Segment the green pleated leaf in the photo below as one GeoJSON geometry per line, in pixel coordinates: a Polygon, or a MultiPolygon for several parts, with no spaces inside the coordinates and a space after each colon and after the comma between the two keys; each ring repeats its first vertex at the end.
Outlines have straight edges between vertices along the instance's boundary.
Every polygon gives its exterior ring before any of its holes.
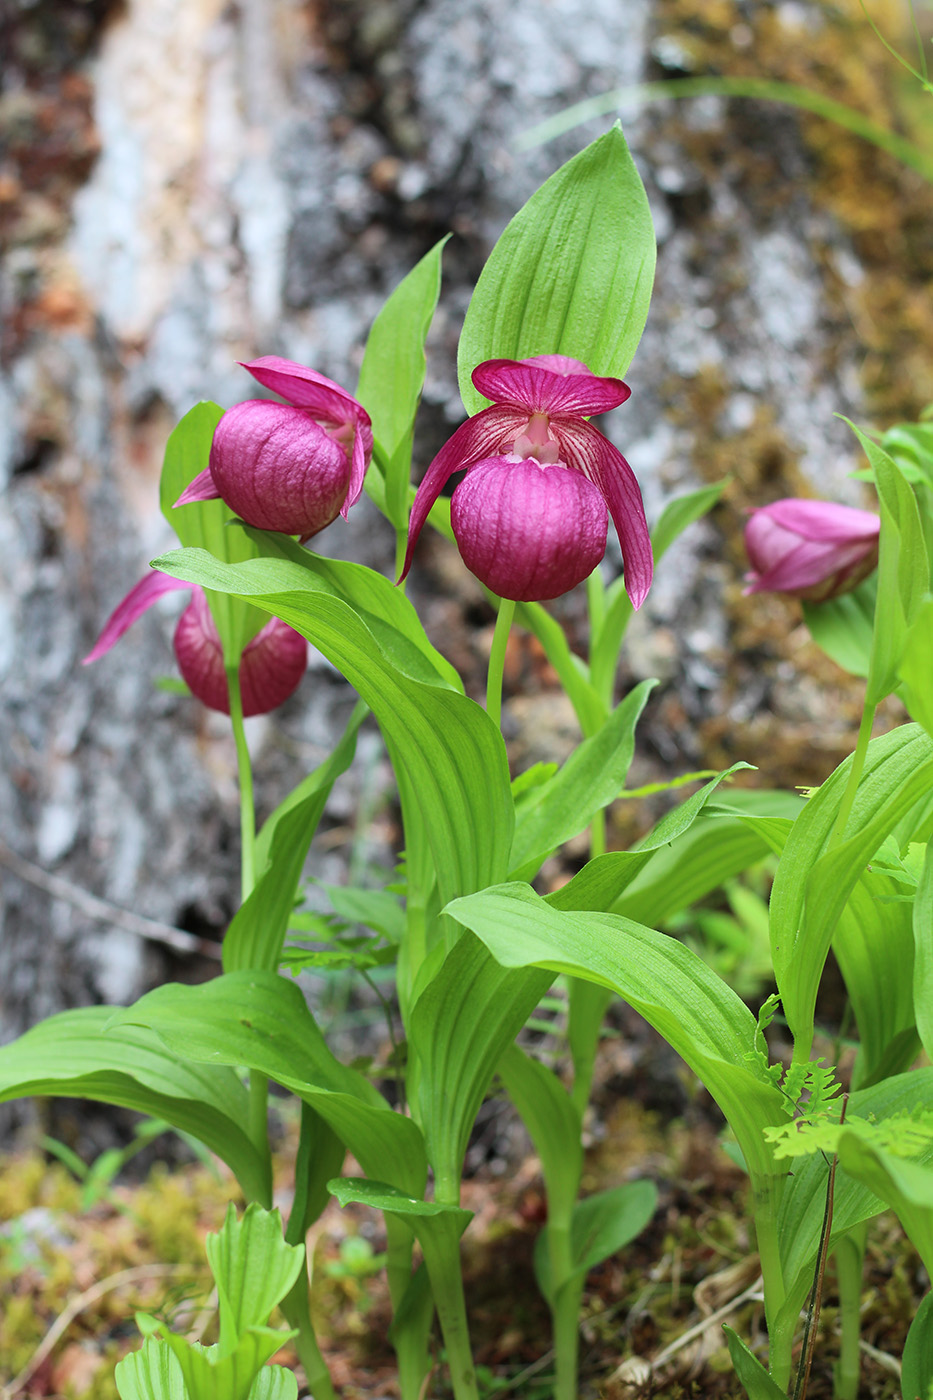
{"type": "Polygon", "coordinates": [[[442,900],[504,877],[514,818],[505,748],[498,729],[478,705],[453,690],[411,679],[386,652],[385,637],[395,630],[384,625],[377,637],[352,607],[326,590],[312,572],[284,559],[260,559],[240,565],[223,565],[201,551],[182,551],[158,561],[158,565],[177,577],[250,598],[300,631],[339,668],[376,715],[397,771],[403,768],[423,818],[426,839],[430,846],[442,900]]]}
{"type": "Polygon", "coordinates": [[[762,1364],[732,1328],[724,1324],[723,1329],[726,1335],[727,1344],[736,1374],[750,1400],[786,1400],[787,1393],[776,1384],[762,1364]]]}
{"type": "Polygon", "coordinates": [[[473,387],[469,376],[479,363],[492,358],[521,358],[556,352],[584,362],[597,375],[623,376],[642,335],[653,286],[656,246],[647,196],[618,124],[557,171],[511,220],[490,254],[470,302],[459,346],[458,360],[461,395],[469,414],[487,403],[473,387]]]}
{"type": "MultiPolygon", "coordinates": [[[[787,1179],[778,1216],[778,1237],[788,1296],[781,1310],[782,1318],[795,1319],[811,1287],[825,1210],[828,1164],[818,1152],[809,1158],[795,1161],[793,1172],[787,1179]]],[[[933,1068],[925,1068],[898,1075],[849,1095],[846,1119],[860,1118],[872,1121],[911,1115],[916,1109],[933,1110],[933,1068]]],[[[856,1180],[844,1171],[837,1171],[831,1244],[861,1222],[880,1214],[886,1203],[861,1180],[856,1180]]],[[[933,1144],[917,1158],[924,1165],[933,1164],[933,1144]]]]}
{"type": "Polygon", "coordinates": [[[717,776],[690,797],[669,812],[639,843],[635,850],[607,853],[590,861],[565,885],[545,898],[553,907],[569,910],[607,911],[658,852],[668,847],[686,832],[711,800],[720,782],[736,773],[752,766],[741,762],[717,776]]]}
{"type": "Polygon", "coordinates": [[[813,640],[838,665],[853,675],[867,677],[869,672],[878,581],[874,574],[852,591],[840,597],[821,603],[803,602],[804,620],[813,640]]]}
{"type": "Polygon", "coordinates": [[[818,986],[837,921],[862,871],[896,823],[929,788],[933,778],[933,742],[918,725],[905,725],[871,742],[843,839],[835,845],[831,840],[842,795],[847,785],[852,758],[845,760],[804,807],[789,834],[777,870],[771,896],[771,946],[776,978],[787,1020],[796,1041],[806,1045],[812,1037],[814,1008],[818,986]]]}
{"type": "Polygon", "coordinates": [[[0,1048],[0,1101],[35,1095],[81,1098],[123,1106],[160,1118],[181,1131],[192,1134],[229,1165],[248,1196],[267,1199],[270,1188],[268,1165],[240,1126],[248,1120],[248,1094],[231,1069],[192,1064],[171,1052],[156,1035],[128,1024],[115,1033],[103,1034],[114,1013],[113,1007],[79,1008],[48,1018],[16,1040],[0,1048]]]}
{"type": "Polygon", "coordinates": [[[596,982],[615,991],[658,1030],[703,1081],[733,1127],[753,1177],[771,1176],[775,1169],[772,1155],[762,1136],[762,1128],[785,1120],[782,1096],[751,1059],[756,1030],[754,1017],[731,989],[694,954],[677,941],[626,919],[608,914],[562,912],[553,908],[526,886],[510,883],[453,902],[446,911],[477,934],[505,968],[535,966],[596,982]]]}
{"type": "Polygon", "coordinates": [[[415,417],[424,382],[426,363],[424,346],[437,303],[441,281],[441,254],[450,235],[446,235],[428,252],[394,290],[375,319],[367,340],[356,396],[372,417],[373,433],[386,464],[385,497],[388,517],[399,528],[407,525],[411,444],[415,417]]]}
{"type": "Polygon", "coordinates": [[[242,1337],[233,1352],[223,1356],[217,1346],[206,1348],[163,1330],[164,1343],[171,1348],[180,1366],[190,1400],[248,1400],[254,1383],[271,1356],[293,1336],[296,1332],[254,1327],[242,1337]]]}
{"type": "Polygon", "coordinates": [[[264,1365],[255,1378],[249,1392],[248,1400],[297,1400],[298,1392],[297,1380],[294,1373],[282,1366],[274,1365],[264,1365]]]}
{"type": "MultiPolygon", "coordinates": [[[[233,562],[255,557],[259,551],[242,530],[228,528],[231,510],[222,500],[196,502],[174,509],[174,502],[197,475],[208,466],[213,433],[225,410],[215,403],[205,401],[196,405],[181,419],[167,441],[160,483],[160,502],[162,513],[184,546],[204,548],[218,558],[233,562]]],[[[235,657],[266,620],[262,614],[245,603],[223,597],[208,596],[211,610],[227,654],[235,657]]]]}
{"type": "Polygon", "coordinates": [[[573,1270],[566,1277],[555,1282],[552,1277],[549,1253],[548,1231],[551,1225],[549,1195],[549,1219],[536,1240],[534,1254],[535,1276],[543,1295],[552,1306],[561,1290],[583,1277],[592,1269],[621,1250],[641,1233],[651,1219],[657,1207],[657,1189],[652,1181],[635,1181],[594,1194],[576,1203],[572,1216],[572,1232],[573,1270]]]}
{"type": "Polygon", "coordinates": [[[933,1382],[933,1292],[924,1298],[910,1326],[904,1348],[902,1361],[901,1392],[903,1400],[928,1400],[933,1382]]]}
{"type": "Polygon", "coordinates": [[[622,788],[633,756],[635,728],[655,681],[644,681],[634,688],[615,710],[597,734],[581,743],[551,779],[535,788],[521,806],[517,814],[509,863],[512,878],[529,879],[536,873],[544,859],[559,846],[584,830],[595,814],[613,801],[622,788]]]}
{"type": "Polygon", "coordinates": [[[548,1198],[548,1219],[563,1228],[569,1225],[578,1193],[583,1164],[582,1127],[581,1119],[569,1095],[555,1074],[515,1045],[511,1045],[499,1060],[498,1073],[528,1132],[541,1163],[548,1198]]]}
{"type": "Polygon", "coordinates": [[[914,1009],[918,1033],[927,1055],[933,1059],[933,844],[928,844],[919,886],[915,897],[912,922],[914,941],[914,974],[913,989],[914,1009]]]}
{"type": "Polygon", "coordinates": [[[921,723],[929,735],[933,736],[933,598],[926,597],[919,606],[912,624],[907,632],[903,654],[900,661],[899,674],[904,684],[905,699],[912,718],[921,723]]]}
{"type": "Polygon", "coordinates": [[[897,900],[904,887],[885,873],[871,871],[860,874],[838,919],[831,945],[846,985],[858,1029],[860,1046],[857,1074],[858,1085],[873,1083],[883,1065],[889,1074],[907,1069],[916,1055],[916,1036],[908,1033],[914,1029],[914,938],[911,902],[897,900]],[[886,1054],[899,1040],[904,1063],[886,1065],[886,1054]]]}
{"type": "Polygon", "coordinates": [[[368,711],[361,701],[356,707],[342,739],[328,759],[298,785],[263,825],[256,842],[257,879],[254,888],[234,917],[223,939],[223,967],[226,972],[254,969],[273,971],[277,969],[307,853],[336,778],[348,768],[354,757],[359,726],[368,711]]]}
{"type": "Polygon", "coordinates": [[[464,934],[444,958],[437,973],[419,994],[409,1021],[409,1042],[417,1058],[420,1120],[438,1188],[455,1189],[473,1122],[500,1060],[553,980],[545,973],[524,967],[506,970],[477,939],[464,934]]]}
{"type": "Polygon", "coordinates": [[[929,1274],[933,1273],[933,1169],[931,1165],[903,1159],[850,1133],[842,1132],[838,1147],[839,1164],[847,1174],[863,1184],[896,1213],[908,1237],[920,1256],[929,1274]]]}
{"type": "Polygon", "coordinates": [[[305,1253],[304,1244],[291,1245],[285,1242],[279,1210],[266,1211],[253,1202],[240,1219],[232,1202],[228,1206],[221,1231],[208,1233],[205,1244],[209,1265],[217,1287],[220,1322],[219,1355],[231,1354],[250,1328],[265,1327],[272,1312],[293,1286],[304,1264],[305,1253]]]}
{"type": "Polygon", "coordinates": [[[140,1349],[124,1357],[115,1367],[114,1378],[121,1400],[190,1400],[181,1367],[171,1348],[163,1342],[154,1338],[148,1338],[140,1349]]]}
{"type": "Polygon", "coordinates": [[[896,687],[908,630],[915,619],[921,600],[930,589],[930,568],[916,497],[898,465],[885,450],[849,423],[870,460],[878,494],[881,524],[876,615],[880,623],[874,630],[867,688],[867,703],[877,704],[896,687]]]}
{"type": "Polygon", "coordinates": [[[342,1207],[352,1203],[361,1204],[396,1215],[407,1221],[446,1218],[456,1221],[459,1236],[472,1218],[472,1212],[453,1206],[408,1195],[388,1183],[376,1180],[352,1177],[336,1178],[328,1183],[329,1189],[342,1207]]]}
{"type": "Polygon", "coordinates": [[[230,973],[198,986],[171,985],[156,989],[113,1019],[148,1026],[177,1054],[194,1061],[245,1067],[262,1073],[293,1092],[314,1108],[368,1171],[379,1170],[403,1189],[422,1192],[427,1168],[422,1136],[413,1121],[393,1111],[372,1084],[356,1071],[340,1063],[326,1045],[297,985],[290,979],[266,972],[230,973]]]}

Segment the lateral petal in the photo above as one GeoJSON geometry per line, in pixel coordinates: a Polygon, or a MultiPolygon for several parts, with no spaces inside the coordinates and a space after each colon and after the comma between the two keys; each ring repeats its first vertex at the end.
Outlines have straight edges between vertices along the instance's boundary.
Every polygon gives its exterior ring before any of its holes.
{"type": "Polygon", "coordinates": [[[461,425],[431,462],[416,493],[409,522],[408,547],[399,583],[405,578],[410,568],[414,549],[429,512],[452,474],[486,457],[496,455],[506,443],[509,451],[517,435],[527,423],[527,416],[496,405],[476,414],[461,425]]]}
{"type": "Polygon", "coordinates": [[[620,452],[591,424],[579,421],[551,420],[551,430],[560,442],[562,459],[581,472],[602,492],[617,530],[622,548],[626,591],[635,609],[641,606],[649,590],[653,575],[653,553],[640,489],[634,473],[620,452]]]}
{"type": "Polygon", "coordinates": [[[164,594],[181,589],[189,590],[194,586],[153,569],[132,588],[110,616],[91,652],[83,658],[82,664],[87,665],[109,651],[138,618],[164,594]]]}
{"type": "Polygon", "coordinates": [[[220,493],[217,489],[209,467],[207,467],[193,479],[174,503],[173,509],[193,502],[220,499],[220,493]]]}
{"type": "Polygon", "coordinates": [[[473,369],[472,379],[476,388],[495,403],[523,409],[530,414],[536,412],[584,417],[609,411],[626,401],[632,391],[619,379],[595,376],[580,362],[558,355],[546,355],[520,361],[503,359],[487,361],[473,369]]]}

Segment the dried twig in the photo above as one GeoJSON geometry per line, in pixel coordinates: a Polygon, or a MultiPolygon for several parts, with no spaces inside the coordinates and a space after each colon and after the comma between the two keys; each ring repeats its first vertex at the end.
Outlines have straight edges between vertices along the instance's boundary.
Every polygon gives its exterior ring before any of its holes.
{"type": "MultiPolygon", "coordinates": [[[[800,1362],[794,1389],[793,1400],[806,1400],[806,1396],[815,1346],[821,1307],[823,1284],[832,1228],[835,1178],[838,1158],[834,1153],[830,1166],[827,1185],[826,1200],[821,1232],[813,1287],[811,1293],[805,1325],[800,1362]]],[[[849,1093],[844,1093],[841,1102],[840,1126],[844,1125],[849,1093]]]]}
{"type": "Polygon", "coordinates": [[[135,914],[98,897],[60,877],[49,873],[25,858],[0,840],[0,863],[6,866],[16,876],[55,898],[65,901],[89,918],[106,923],[147,940],[160,943],[182,953],[196,954],[217,960],[221,959],[221,945],[217,941],[202,938],[169,925],[135,914]]]}
{"type": "Polygon", "coordinates": [[[133,1267],[116,1273],[100,1281],[73,1298],[49,1329],[28,1362],[8,1384],[0,1388],[0,1400],[12,1400],[26,1385],[75,1318],[107,1293],[125,1285],[180,1272],[188,1272],[188,1266],[175,1264],[150,1264],[133,1267]]]}

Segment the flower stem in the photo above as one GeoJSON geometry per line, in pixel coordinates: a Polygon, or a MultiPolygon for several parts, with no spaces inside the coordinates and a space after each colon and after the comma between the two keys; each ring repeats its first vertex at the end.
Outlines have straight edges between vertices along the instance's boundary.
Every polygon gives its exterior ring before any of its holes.
{"type": "Polygon", "coordinates": [[[486,710],[497,727],[501,727],[502,683],[506,648],[509,634],[517,603],[507,599],[500,599],[488,668],[486,710]]]}
{"type": "Polygon", "coordinates": [[[245,734],[238,666],[226,666],[231,721],[236,749],[240,795],[241,835],[241,897],[244,902],[252,891],[255,881],[255,814],[251,762],[245,734]]]}

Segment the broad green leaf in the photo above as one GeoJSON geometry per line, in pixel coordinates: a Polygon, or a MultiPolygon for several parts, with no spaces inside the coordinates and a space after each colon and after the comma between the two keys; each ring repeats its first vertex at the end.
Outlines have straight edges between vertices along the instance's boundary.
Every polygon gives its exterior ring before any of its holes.
{"type": "Polygon", "coordinates": [[[438,1192],[454,1192],[459,1182],[463,1159],[475,1117],[503,1054],[513,1041],[552,980],[546,973],[521,968],[506,971],[477,939],[464,934],[448,952],[434,978],[422,989],[411,1014],[408,1030],[409,1041],[418,1061],[419,1116],[438,1192]]]}
{"type": "Polygon", "coordinates": [[[849,1132],[843,1132],[838,1145],[839,1164],[849,1175],[858,1180],[895,1211],[908,1237],[920,1256],[929,1274],[933,1273],[933,1166],[900,1158],[849,1132]]]}
{"type": "Polygon", "coordinates": [[[723,1329],[726,1335],[727,1344],[736,1374],[750,1400],[786,1400],[787,1392],[781,1389],[768,1373],[763,1365],[731,1327],[724,1324],[723,1329]]]}
{"type": "Polygon", "coordinates": [[[349,605],[369,628],[390,660],[413,679],[436,685],[442,684],[463,693],[464,687],[458,672],[430,642],[415,608],[405,594],[388,579],[364,565],[318,555],[285,535],[248,529],[244,532],[260,546],[260,552],[266,557],[285,559],[299,565],[314,577],[314,589],[329,592],[349,605]]]}
{"type": "Polygon", "coordinates": [[[479,363],[492,358],[518,359],[555,352],[583,361],[597,375],[623,376],[634,354],[646,321],[653,283],[657,247],[646,194],[618,124],[557,171],[511,220],[490,254],[471,299],[460,340],[458,358],[461,395],[469,414],[486,403],[473,387],[469,376],[479,363]]]}
{"type": "MultiPolygon", "coordinates": [[[[607,590],[605,612],[601,622],[594,630],[590,648],[590,679],[597,694],[604,699],[610,699],[622,640],[633,610],[625,590],[624,577],[618,577],[607,590]]],[[[671,545],[687,527],[707,513],[716,503],[728,483],[728,478],[675,498],[667,504],[651,533],[651,538],[655,567],[671,545]]]]}
{"type": "Polygon", "coordinates": [[[867,677],[869,672],[878,581],[877,574],[873,574],[855,589],[837,598],[822,603],[802,602],[805,623],[815,643],[841,668],[856,676],[867,677]]]}
{"type": "Polygon", "coordinates": [[[424,256],[393,291],[376,318],[368,336],[356,395],[372,417],[373,433],[390,468],[384,487],[389,518],[398,527],[406,526],[412,432],[426,372],[425,343],[437,302],[441,280],[441,254],[450,235],[446,235],[424,256]]]}
{"type": "MultiPolygon", "coordinates": [[[[805,1160],[795,1162],[793,1174],[788,1177],[780,1206],[777,1230],[788,1297],[780,1312],[787,1319],[795,1319],[810,1290],[824,1217],[828,1165],[821,1155],[816,1154],[805,1160]]],[[[870,1121],[909,1115],[917,1109],[933,1110],[933,1068],[925,1068],[898,1075],[849,1095],[846,1116],[847,1120],[859,1117],[870,1121]]],[[[833,1225],[830,1247],[855,1226],[881,1213],[885,1204],[864,1183],[855,1180],[843,1171],[837,1171],[835,1187],[833,1225]]],[[[933,1162],[932,1146],[917,1159],[925,1163],[933,1162]]]]}
{"type": "Polygon", "coordinates": [[[762,1136],[762,1129],[785,1118],[781,1095],[749,1057],[755,1043],[756,1021],[734,992],[689,950],[675,940],[626,919],[608,914],[563,912],[551,907],[526,885],[506,884],[454,901],[446,911],[477,934],[505,968],[536,966],[593,981],[614,990],[662,1034],[705,1084],[728,1119],[741,1146],[753,1178],[772,1177],[774,1169],[771,1153],[762,1136]]]}
{"type": "Polygon", "coordinates": [[[266,1211],[254,1203],[248,1206],[242,1218],[238,1220],[235,1206],[230,1202],[220,1232],[208,1232],[205,1244],[208,1261],[217,1287],[220,1322],[219,1355],[231,1354],[249,1329],[266,1326],[272,1312],[293,1286],[304,1264],[305,1251],[303,1243],[292,1245],[285,1242],[279,1210],[266,1211]]]}
{"type": "Polygon", "coordinates": [[[328,1183],[329,1189],[342,1207],[350,1203],[362,1204],[374,1209],[390,1212],[408,1221],[436,1219],[446,1217],[454,1221],[458,1228],[458,1238],[472,1218],[473,1212],[436,1201],[428,1201],[408,1195],[390,1184],[372,1179],[346,1177],[335,1179],[328,1183]]]}
{"type": "Polygon", "coordinates": [[[248,1396],[248,1400],[297,1400],[298,1392],[297,1378],[293,1372],[280,1365],[264,1365],[254,1380],[248,1396]]]}
{"type": "Polygon", "coordinates": [[[168,1046],[192,1061],[246,1067],[260,1072],[295,1093],[319,1113],[367,1171],[379,1170],[394,1177],[402,1188],[422,1192],[427,1169],[422,1136],[413,1121],[392,1110],[371,1083],[354,1070],[341,1064],[327,1047],[296,983],[272,973],[229,973],[198,986],[169,985],[156,989],[119,1016],[121,1020],[148,1025],[168,1046]]]}
{"type": "Polygon", "coordinates": [[[796,1040],[805,1046],[812,1037],[814,1008],[819,981],[838,919],[863,869],[898,820],[929,788],[933,778],[933,742],[918,725],[906,725],[871,741],[843,839],[834,844],[832,839],[840,801],[847,784],[852,758],[845,760],[807,803],[789,834],[777,870],[771,896],[771,943],[775,974],[789,1026],[796,1040]]]}
{"type": "Polygon", "coordinates": [[[914,972],[913,989],[914,1009],[918,1033],[928,1057],[933,1058],[933,842],[927,846],[922,873],[914,904],[912,924],[914,940],[914,972]]]}
{"type": "Polygon", "coordinates": [[[232,920],[223,942],[223,971],[277,970],[307,853],[336,778],[347,769],[354,758],[358,728],[368,709],[359,701],[343,737],[328,759],[299,784],[269,818],[258,835],[256,846],[257,881],[253,889],[232,920]]]}
{"type": "MultiPolygon", "coordinates": [[[[901,887],[890,875],[872,870],[860,874],[840,915],[832,939],[832,947],[844,979],[858,1028],[860,1047],[857,1069],[857,1085],[874,1082],[889,1047],[915,1025],[913,986],[914,940],[911,902],[892,902],[901,887]]],[[[910,1056],[907,1062],[888,1069],[890,1074],[907,1068],[915,1055],[915,1036],[905,1036],[902,1053],[910,1056]]]]}
{"type": "Polygon", "coordinates": [[[182,1371],[190,1400],[248,1400],[253,1384],[270,1357],[295,1335],[294,1331],[275,1330],[267,1328],[251,1328],[241,1339],[231,1353],[222,1355],[217,1345],[207,1348],[188,1341],[164,1329],[160,1332],[164,1341],[173,1351],[182,1371]]]}
{"type": "Polygon", "coordinates": [[[517,813],[509,862],[512,878],[530,879],[551,852],[584,829],[595,815],[613,800],[622,788],[633,756],[635,728],[655,681],[643,681],[615,709],[598,734],[580,743],[552,779],[534,789],[517,813]]]}
{"type": "Polygon", "coordinates": [[[904,1347],[902,1360],[901,1393],[904,1400],[928,1400],[933,1382],[933,1292],[923,1299],[911,1324],[904,1347]]]}
{"type": "Polygon", "coordinates": [[[908,629],[914,621],[921,599],[930,589],[930,568],[915,494],[898,466],[887,453],[854,425],[849,423],[869,458],[878,492],[881,525],[876,614],[879,624],[874,630],[867,688],[867,702],[876,705],[896,687],[908,629]]]}
{"type": "Polygon", "coordinates": [[[164,1120],[180,1131],[190,1133],[228,1164],[248,1197],[266,1201],[271,1189],[268,1165],[242,1129],[248,1118],[247,1093],[232,1070],[215,1065],[194,1065],[173,1053],[151,1032],[128,1024],[115,1033],[103,1034],[115,1011],[111,1007],[81,1008],[52,1016],[0,1050],[0,1101],[29,1096],[84,1098],[134,1109],[164,1120]]]}
{"type": "Polygon", "coordinates": [[[387,654],[384,644],[388,626],[377,637],[350,606],[327,591],[312,572],[284,559],[262,559],[239,565],[223,565],[201,551],[181,551],[158,562],[170,574],[249,598],[298,629],[338,667],[370,707],[382,728],[397,775],[402,770],[421,813],[443,900],[504,877],[514,818],[505,748],[498,729],[478,705],[453,690],[411,679],[387,654]]]}
{"type": "Polygon", "coordinates": [[[549,1221],[569,1228],[579,1187],[583,1163],[580,1116],[556,1074],[515,1045],[511,1045],[499,1061],[498,1073],[530,1136],[535,1150],[540,1159],[547,1192],[549,1221]]]}
{"type": "Polygon", "coordinates": [[[899,674],[903,683],[904,695],[911,716],[933,737],[933,598],[926,597],[919,606],[912,624],[907,633],[904,650],[899,667],[899,674]]]}
{"type": "Polygon", "coordinates": [[[572,910],[608,911],[659,850],[669,846],[686,832],[709,802],[721,782],[739,771],[750,769],[751,765],[740,762],[719,775],[668,813],[631,851],[607,853],[590,861],[565,885],[547,897],[547,902],[558,908],[572,910]]]}
{"type": "Polygon", "coordinates": [[[404,911],[396,896],[386,890],[372,890],[316,882],[316,887],[324,890],[337,914],[350,923],[359,924],[380,934],[394,944],[398,944],[404,935],[405,925],[404,911]]]}
{"type": "MultiPolygon", "coordinates": [[[[221,500],[191,503],[175,510],[174,503],[189,484],[208,465],[213,436],[224,410],[215,403],[204,401],[194,406],[180,421],[167,440],[160,483],[160,504],[163,515],[184,546],[204,548],[220,559],[232,562],[255,557],[259,551],[243,531],[229,528],[230,508],[221,500]]],[[[245,603],[209,595],[211,611],[224,645],[225,655],[238,656],[245,644],[265,622],[263,615],[245,603]]]]}
{"type": "Polygon", "coordinates": [[[657,1207],[657,1189],[652,1181],[634,1181],[597,1193],[577,1202],[572,1215],[572,1237],[573,1271],[555,1284],[552,1276],[548,1245],[548,1232],[553,1223],[550,1215],[535,1244],[534,1261],[536,1279],[544,1296],[552,1306],[561,1290],[583,1277],[593,1268],[625,1247],[646,1227],[657,1207]]]}
{"type": "Polygon", "coordinates": [[[171,1348],[155,1338],[147,1338],[140,1350],[127,1355],[115,1367],[114,1378],[121,1400],[190,1400],[181,1367],[171,1348]]]}

